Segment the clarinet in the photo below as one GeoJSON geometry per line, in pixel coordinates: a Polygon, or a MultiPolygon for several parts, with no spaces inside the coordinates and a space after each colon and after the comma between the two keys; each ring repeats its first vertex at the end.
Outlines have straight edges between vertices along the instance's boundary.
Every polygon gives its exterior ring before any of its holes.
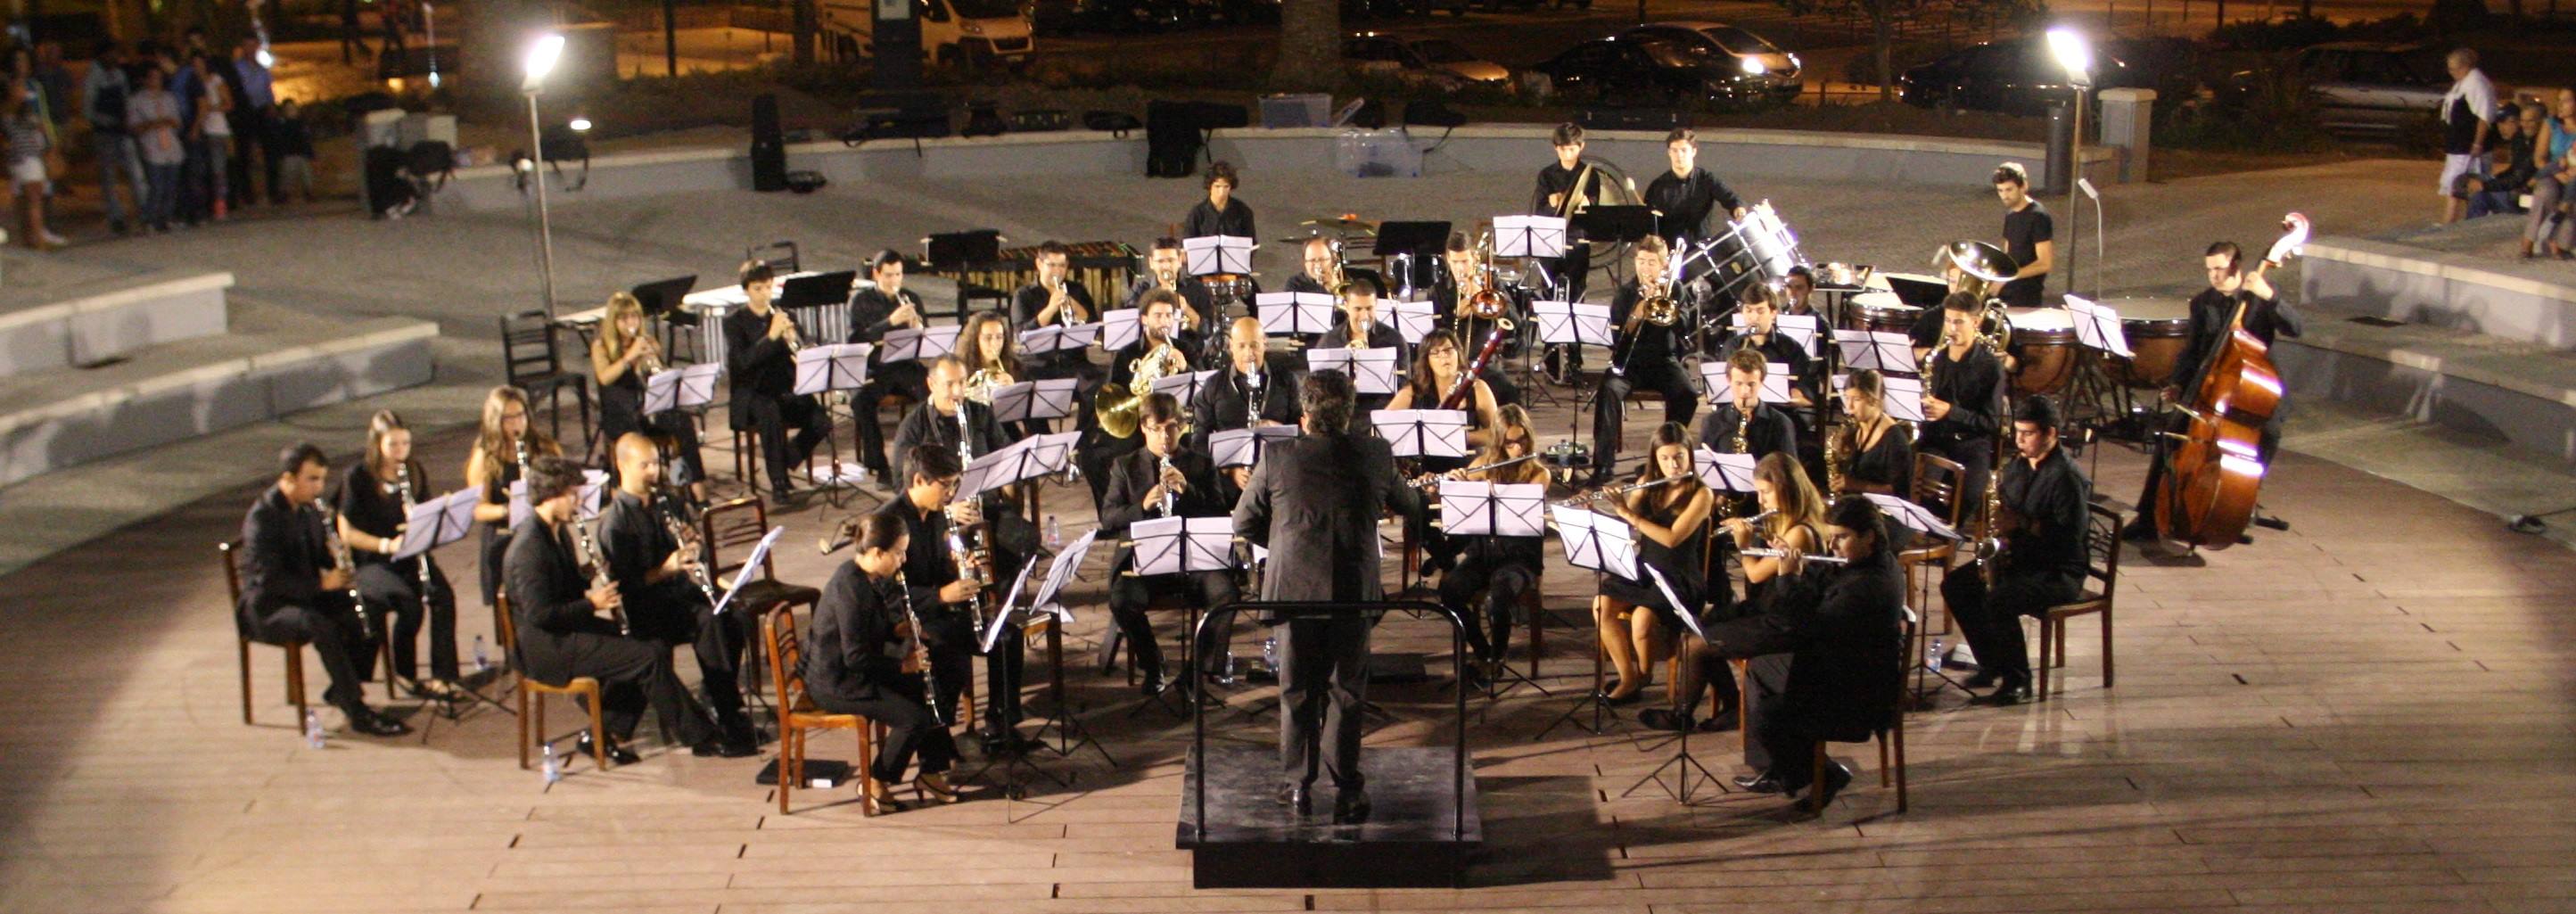
{"type": "Polygon", "coordinates": [[[1247,414],[1243,428],[1252,428],[1259,422],[1263,411],[1266,407],[1266,399],[1264,395],[1266,391],[1265,374],[1259,370],[1251,372],[1247,403],[1247,414]]]}
{"type": "MultiPolygon", "coordinates": [[[[962,531],[953,525],[949,533],[950,544],[957,556],[960,578],[981,582],[980,571],[974,571],[980,559],[988,554],[980,524],[962,531]]],[[[958,444],[961,466],[971,466],[973,459],[969,402],[961,399],[957,404],[958,444]]],[[[977,631],[983,626],[983,611],[986,594],[980,587],[968,606],[977,631]]],[[[980,496],[968,496],[977,498],[980,508],[980,496]]]]}
{"type": "MultiPolygon", "coordinates": [[[[416,506],[416,497],[411,483],[410,464],[406,461],[396,466],[396,487],[407,519],[416,506]]],[[[432,556],[425,550],[419,555],[418,578],[420,599],[425,608],[431,598],[432,556]]]]}
{"type": "MultiPolygon", "coordinates": [[[[593,567],[590,583],[593,589],[613,589],[615,584],[599,548],[588,527],[582,524],[576,516],[570,523],[574,529],[578,546],[585,561],[591,563],[593,567]]],[[[631,626],[625,613],[621,610],[615,613],[621,636],[631,637],[631,626]]]]}
{"type": "Polygon", "coordinates": [[[906,658],[919,668],[927,705],[934,719],[943,727],[951,725],[950,712],[944,708],[945,702],[940,701],[933,664],[915,658],[923,652],[921,639],[922,625],[908,588],[907,578],[900,566],[896,573],[896,583],[902,599],[908,624],[906,658]]]}
{"type": "Polygon", "coordinates": [[[683,567],[690,579],[706,598],[711,607],[717,602],[717,594],[703,559],[702,545],[695,529],[690,526],[680,514],[682,508],[673,500],[676,496],[676,487],[662,486],[663,491],[657,494],[657,504],[669,506],[657,512],[666,530],[675,541],[675,549],[682,550],[685,556],[683,567]]]}
{"type": "Polygon", "coordinates": [[[356,568],[351,550],[337,529],[342,516],[337,510],[317,504],[317,510],[322,516],[324,523],[325,542],[336,568],[351,573],[351,580],[346,592],[354,608],[363,615],[366,611],[355,576],[356,568]]]}

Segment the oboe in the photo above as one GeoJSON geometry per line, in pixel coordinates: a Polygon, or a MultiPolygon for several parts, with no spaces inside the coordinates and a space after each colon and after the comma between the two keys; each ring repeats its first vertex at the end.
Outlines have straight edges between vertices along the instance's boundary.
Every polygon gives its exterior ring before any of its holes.
{"type": "Polygon", "coordinates": [[[895,582],[903,603],[908,625],[906,660],[918,666],[925,693],[924,700],[936,721],[943,727],[950,725],[949,713],[940,699],[933,665],[920,656],[924,653],[921,639],[922,625],[909,591],[907,579],[902,569],[898,566],[895,582]]]}

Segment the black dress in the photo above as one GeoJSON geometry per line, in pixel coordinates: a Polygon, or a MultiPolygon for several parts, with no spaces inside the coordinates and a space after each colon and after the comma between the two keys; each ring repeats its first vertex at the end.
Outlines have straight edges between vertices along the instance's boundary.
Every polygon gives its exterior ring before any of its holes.
{"type": "MultiPolygon", "coordinates": [[[[502,581],[502,569],[511,531],[509,522],[505,520],[480,524],[479,547],[482,560],[480,582],[486,606],[495,604],[502,581]]],[[[510,487],[520,479],[518,463],[513,459],[504,458],[489,461],[498,472],[485,483],[481,501],[488,505],[508,505],[510,487]]]]}
{"type": "Polygon", "coordinates": [[[1911,441],[1913,430],[1908,423],[1898,422],[1890,425],[1876,443],[1847,458],[1848,463],[1843,472],[1845,479],[1852,482],[1889,486],[1893,495],[1902,498],[1911,497],[1913,457],[1911,441]]]}
{"type": "MultiPolygon", "coordinates": [[[[1666,546],[1640,532],[1637,541],[1641,578],[1647,577],[1643,566],[1651,565],[1659,571],[1684,606],[1676,607],[1669,604],[1651,579],[1632,581],[1613,575],[1604,579],[1600,589],[1601,594],[1629,604],[1650,609],[1669,631],[1680,629],[1678,611],[1697,612],[1704,588],[1703,559],[1706,530],[1692,530],[1678,546],[1666,546]]],[[[1681,498],[1649,506],[1643,515],[1650,521],[1668,527],[1674,524],[1693,499],[1681,498]]]]}
{"type": "Polygon", "coordinates": [[[644,414],[646,382],[640,367],[630,367],[618,380],[600,384],[601,424],[603,438],[611,449],[622,435],[632,432],[663,435],[670,439],[677,460],[686,472],[672,476],[673,483],[688,484],[706,479],[697,427],[689,415],[675,408],[650,417],[644,414]]]}
{"type": "MultiPolygon", "coordinates": [[[[369,620],[377,637],[390,636],[394,662],[400,676],[417,679],[418,661],[416,644],[424,618],[424,603],[431,632],[431,665],[433,678],[452,681],[459,677],[455,627],[454,597],[446,579],[427,554],[397,561],[384,553],[353,549],[351,555],[358,565],[357,584],[367,605],[391,611],[394,618],[391,632],[386,632],[382,617],[369,620]],[[423,564],[427,562],[428,600],[422,599],[423,564]]],[[[377,477],[365,461],[358,462],[348,470],[333,505],[354,529],[374,537],[396,538],[407,519],[400,492],[390,483],[377,477]]],[[[409,479],[415,499],[438,494],[429,490],[423,465],[413,460],[409,479]]]]}

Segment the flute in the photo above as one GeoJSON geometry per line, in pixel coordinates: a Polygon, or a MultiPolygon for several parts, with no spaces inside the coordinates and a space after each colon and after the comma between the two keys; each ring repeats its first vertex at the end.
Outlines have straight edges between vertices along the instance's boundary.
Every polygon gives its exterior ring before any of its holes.
{"type": "MultiPolygon", "coordinates": [[[[1836,556],[1817,554],[1803,554],[1803,561],[1832,565],[1847,565],[1849,560],[1836,556]]],[[[1779,558],[1785,555],[1784,550],[1769,548],[1749,548],[1740,551],[1742,555],[1749,557],[1779,558]]]]}
{"type": "MultiPolygon", "coordinates": [[[[1460,469],[1456,472],[1460,474],[1475,474],[1503,468],[1538,459],[1542,455],[1535,453],[1523,456],[1460,469]]],[[[1407,480],[1407,486],[1418,489],[1428,487],[1451,477],[1447,474],[1443,474],[1407,480]]]]}

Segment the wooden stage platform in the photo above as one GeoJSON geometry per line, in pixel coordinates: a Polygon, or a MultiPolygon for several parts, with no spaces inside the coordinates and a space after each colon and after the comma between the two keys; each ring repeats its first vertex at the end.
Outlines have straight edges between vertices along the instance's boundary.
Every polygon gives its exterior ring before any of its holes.
{"type": "MultiPolygon", "coordinates": [[[[580,762],[552,788],[514,764],[512,721],[498,712],[448,722],[397,704],[422,734],[389,741],[335,734],[324,751],[307,750],[282,699],[277,650],[254,651],[260,726],[239,723],[230,615],[213,543],[231,537],[270,456],[241,454],[242,491],[109,536],[0,580],[0,911],[845,911],[1035,914],[1262,911],[1973,912],[1997,911],[2576,912],[2576,555],[2438,498],[2297,454],[2275,467],[2265,501],[2296,528],[2188,565],[2130,557],[2118,599],[2119,686],[2104,690],[2093,623],[2076,622],[2064,690],[2053,701],[2008,709],[1963,708],[1955,693],[1908,720],[1913,808],[1898,815],[1868,746],[1837,746],[1861,777],[1820,821],[1795,821],[1780,798],[1736,795],[1687,809],[1652,791],[1617,795],[1668,755],[1632,735],[1534,734],[1588,686],[1588,633],[1550,631],[1545,685],[1470,707],[1485,851],[1464,889],[1198,891],[1172,834],[1189,724],[1135,702],[1122,678],[1068,673],[1114,765],[1085,750],[1072,788],[864,819],[847,790],[799,792],[792,816],[752,780],[763,759],[711,760],[651,748],[644,763],[601,773],[580,762]]],[[[1372,690],[1394,716],[1371,734],[1373,745],[1441,745],[1450,695],[1441,680],[1372,690]]],[[[819,585],[829,567],[807,547],[837,513],[817,508],[789,514],[783,577],[819,585]]],[[[1213,739],[1266,746],[1276,733],[1255,689],[1235,696],[1213,739]]],[[[1592,582],[1560,564],[1546,578],[1548,608],[1577,620],[1592,582]]],[[[1384,626],[1379,650],[1446,651],[1438,629],[1397,619],[1384,626]]],[[[2126,503],[2144,459],[2117,449],[2103,456],[2101,489],[2126,503]]],[[[452,433],[425,442],[439,483],[453,484],[465,441],[452,433]]],[[[1084,604],[1066,653],[1083,658],[1106,613],[1084,604]]],[[[1732,735],[1692,743],[1721,775],[1735,773],[1732,735]]],[[[1090,515],[1072,488],[1049,493],[1071,537],[1090,515]]],[[[461,543],[440,555],[451,577],[471,590],[473,558],[461,543]]],[[[470,595],[460,613],[464,647],[491,622],[470,595]]],[[[847,741],[825,738],[817,755],[848,757],[847,741]]],[[[1539,428],[1564,429],[1564,413],[1545,410],[1539,428]]]]}

